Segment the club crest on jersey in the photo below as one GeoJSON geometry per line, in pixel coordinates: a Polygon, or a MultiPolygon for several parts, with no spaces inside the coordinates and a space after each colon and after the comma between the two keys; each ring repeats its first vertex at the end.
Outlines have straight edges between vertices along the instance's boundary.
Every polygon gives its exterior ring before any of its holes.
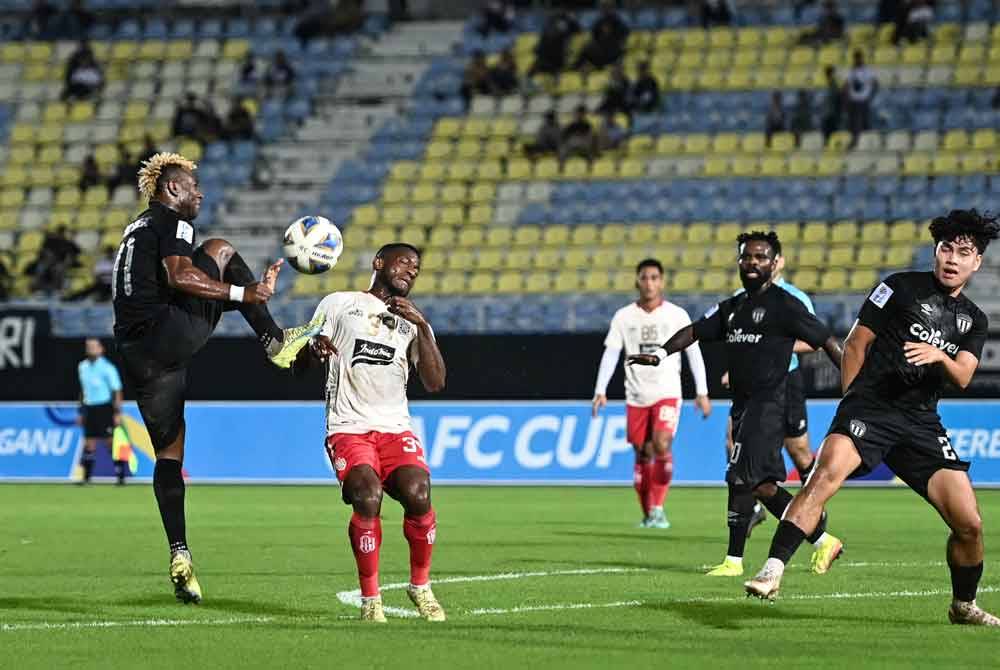
{"type": "Polygon", "coordinates": [[[355,342],[351,365],[353,367],[359,364],[382,365],[389,365],[393,362],[395,355],[395,348],[384,344],[358,339],[355,342]]]}
{"type": "Polygon", "coordinates": [[[867,427],[865,423],[859,420],[851,420],[849,426],[850,431],[853,436],[860,438],[864,436],[867,431],[867,427]]]}
{"type": "Polygon", "coordinates": [[[398,329],[399,333],[403,336],[408,336],[411,332],[411,325],[405,319],[400,319],[398,329]]]}
{"type": "Polygon", "coordinates": [[[922,303],[920,306],[923,313],[929,316],[934,314],[934,308],[930,305],[926,303],[922,303]]]}
{"type": "Polygon", "coordinates": [[[965,334],[971,329],[973,322],[971,316],[963,313],[956,314],[956,324],[960,333],[965,334]]]}
{"type": "Polygon", "coordinates": [[[334,464],[336,471],[341,472],[347,467],[347,461],[342,457],[336,457],[334,464]]]}
{"type": "Polygon", "coordinates": [[[757,307],[752,311],[751,316],[754,323],[757,324],[761,323],[764,318],[766,314],[766,309],[763,307],[757,307]]]}

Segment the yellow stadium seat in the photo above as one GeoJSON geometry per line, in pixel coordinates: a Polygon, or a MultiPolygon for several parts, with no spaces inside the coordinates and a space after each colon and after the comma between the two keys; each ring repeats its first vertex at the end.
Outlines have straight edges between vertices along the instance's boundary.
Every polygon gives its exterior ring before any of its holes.
{"type": "Polygon", "coordinates": [[[496,286],[495,291],[500,294],[506,294],[521,293],[523,285],[522,278],[522,273],[513,271],[506,271],[497,275],[496,286]]]}
{"type": "Polygon", "coordinates": [[[712,140],[711,146],[714,153],[723,153],[727,154],[739,151],[740,136],[736,133],[725,132],[716,134],[712,140]]]}
{"type": "MultiPolygon", "coordinates": [[[[732,267],[736,258],[735,245],[731,243],[727,244],[718,244],[710,247],[706,255],[707,264],[711,268],[728,268],[732,267]]],[[[736,239],[734,235],[733,241],[736,239]]]]}
{"type": "Polygon", "coordinates": [[[399,161],[394,163],[390,170],[390,178],[394,180],[407,181],[411,181],[416,179],[419,171],[419,164],[414,161],[399,161]]]}
{"type": "Polygon", "coordinates": [[[547,293],[554,289],[551,273],[547,271],[541,271],[537,272],[532,272],[526,275],[524,279],[524,291],[527,293],[547,293]]]}
{"type": "Polygon", "coordinates": [[[962,171],[959,164],[960,152],[951,152],[939,151],[933,155],[930,172],[933,175],[941,175],[956,174],[962,171]]]}
{"type": "Polygon", "coordinates": [[[803,244],[796,250],[792,259],[796,268],[813,268],[822,266],[825,262],[826,251],[824,246],[816,244],[803,244]]]}
{"type": "Polygon", "coordinates": [[[488,204],[473,205],[469,210],[467,221],[468,225],[481,226],[486,226],[493,222],[493,206],[488,204]]]}
{"type": "Polygon", "coordinates": [[[858,237],[859,227],[857,223],[850,221],[841,221],[833,224],[829,229],[829,238],[831,243],[836,244],[854,244],[858,237]]]}
{"type": "Polygon", "coordinates": [[[847,270],[839,268],[833,268],[825,271],[822,275],[820,280],[819,291],[824,292],[843,292],[847,287],[847,270]]]}
{"type": "Polygon", "coordinates": [[[655,150],[657,155],[674,155],[682,153],[683,149],[683,143],[682,136],[667,134],[657,137],[655,150]]]}
{"type": "Polygon", "coordinates": [[[378,221],[381,225],[394,226],[399,226],[409,222],[410,208],[400,205],[391,205],[383,208],[380,213],[378,221]]]}
{"type": "Polygon", "coordinates": [[[454,228],[449,226],[435,226],[431,231],[428,241],[430,246],[435,247],[452,248],[456,243],[456,234],[454,228]]]}
{"type": "Polygon", "coordinates": [[[622,178],[628,179],[632,179],[640,177],[644,174],[644,166],[641,161],[634,159],[624,159],[618,164],[617,175],[622,178]]]}
{"type": "Polygon", "coordinates": [[[586,249],[575,247],[567,250],[563,257],[562,266],[568,269],[573,269],[577,270],[589,268],[590,260],[590,254],[586,249]]]}
{"type": "Polygon", "coordinates": [[[536,250],[532,258],[532,266],[537,269],[542,270],[553,270],[561,265],[561,254],[557,249],[542,248],[536,250]]]}
{"type": "Polygon", "coordinates": [[[511,151],[511,144],[509,139],[491,139],[482,147],[482,154],[487,158],[495,160],[504,159],[510,155],[511,151]]]}
{"type": "Polygon", "coordinates": [[[585,159],[578,157],[573,157],[566,161],[563,167],[563,177],[571,179],[581,179],[587,177],[589,170],[589,165],[585,159]]]}
{"type": "Polygon", "coordinates": [[[786,176],[789,170],[785,159],[780,156],[769,156],[764,158],[760,162],[760,174],[767,177],[786,176]]]}
{"type": "Polygon", "coordinates": [[[597,226],[590,224],[582,224],[574,227],[571,234],[570,242],[575,245],[592,245],[598,243],[598,231],[597,226]]]}
{"type": "Polygon", "coordinates": [[[812,268],[803,268],[795,271],[790,280],[794,285],[803,291],[809,293],[817,291],[820,285],[819,274],[817,270],[812,268]]]}
{"type": "Polygon", "coordinates": [[[523,246],[533,246],[538,244],[541,240],[541,231],[539,227],[534,225],[522,225],[515,228],[514,239],[514,243],[523,246]]]}
{"type": "Polygon", "coordinates": [[[610,290],[617,292],[635,292],[635,282],[636,278],[634,272],[630,270],[621,270],[611,273],[610,280],[610,290]]]}
{"type": "Polygon", "coordinates": [[[847,287],[848,290],[854,292],[866,292],[874,288],[878,280],[878,273],[873,269],[864,268],[866,269],[856,269],[851,272],[847,287]]]}
{"type": "Polygon", "coordinates": [[[503,168],[500,160],[490,159],[492,160],[480,160],[475,166],[475,177],[480,180],[490,181],[494,182],[503,179],[503,168]]]}
{"type": "Polygon", "coordinates": [[[507,168],[507,175],[510,180],[525,180],[530,179],[532,175],[533,165],[529,160],[522,158],[515,158],[508,161],[507,168]]]}
{"type": "Polygon", "coordinates": [[[884,247],[880,245],[885,243],[884,236],[878,243],[866,244],[862,245],[859,249],[854,263],[855,267],[862,268],[877,268],[882,264],[884,247]]]}
{"type": "Polygon", "coordinates": [[[475,177],[477,163],[470,161],[459,161],[447,163],[447,168],[443,176],[452,181],[470,181],[475,177]]]}
{"type": "Polygon", "coordinates": [[[4,189],[0,194],[0,207],[5,211],[14,208],[19,208],[24,204],[25,198],[24,190],[19,188],[14,189],[4,189]]]}
{"type": "Polygon", "coordinates": [[[556,88],[556,93],[560,95],[567,95],[582,92],[586,88],[581,74],[577,72],[568,71],[570,72],[564,72],[559,76],[556,88]]]}
{"type": "MultiPolygon", "coordinates": [[[[603,157],[596,160],[592,163],[590,173],[593,178],[606,179],[613,178],[617,172],[617,165],[613,158],[603,157]]],[[[568,172],[563,175],[569,176],[568,172]]]]}
{"type": "Polygon", "coordinates": [[[692,223],[685,228],[685,233],[686,241],[690,244],[699,245],[709,243],[713,238],[713,228],[712,224],[706,223],[692,223]]]}
{"type": "Polygon", "coordinates": [[[997,139],[997,131],[994,129],[981,129],[973,132],[971,140],[972,149],[981,150],[992,150],[996,149],[998,144],[997,139]]]}
{"type": "Polygon", "coordinates": [[[836,176],[844,173],[845,159],[841,156],[836,156],[824,155],[818,160],[816,171],[817,175],[822,176],[836,176]]]}
{"type": "Polygon", "coordinates": [[[685,231],[682,226],[675,224],[667,224],[656,227],[656,243],[663,245],[672,245],[683,239],[685,231]]]}
{"type": "Polygon", "coordinates": [[[850,133],[847,131],[835,131],[830,137],[827,143],[827,148],[832,151],[842,151],[846,150],[850,143],[852,138],[850,133]]]}
{"type": "Polygon", "coordinates": [[[766,136],[762,133],[751,132],[743,135],[741,141],[741,150],[746,153],[759,153],[764,151],[766,147],[766,136]]]}
{"type": "Polygon", "coordinates": [[[460,249],[451,249],[447,254],[445,258],[445,268],[458,271],[468,270],[476,264],[476,256],[472,251],[460,249]]]}
{"type": "Polygon", "coordinates": [[[904,156],[902,173],[909,176],[926,175],[930,174],[931,163],[930,154],[919,152],[914,152],[904,156]]]}
{"type": "Polygon", "coordinates": [[[836,267],[853,265],[855,255],[853,246],[840,245],[831,248],[828,255],[827,260],[828,265],[836,267]]]}
{"type": "Polygon", "coordinates": [[[479,158],[482,151],[482,146],[478,139],[474,140],[463,140],[456,145],[454,151],[456,158],[463,161],[476,160],[479,158]]]}
{"type": "Polygon", "coordinates": [[[814,156],[807,154],[793,154],[788,161],[788,175],[798,177],[806,177],[814,175],[816,171],[817,162],[814,156]]]}
{"type": "Polygon", "coordinates": [[[711,145],[711,138],[707,134],[697,133],[684,136],[683,152],[689,154],[703,154],[708,153],[711,145]]]}
{"type": "Polygon", "coordinates": [[[829,228],[826,222],[814,221],[805,224],[801,230],[801,241],[806,244],[825,243],[829,240],[829,228]]]}
{"type": "Polygon", "coordinates": [[[542,243],[549,246],[561,246],[565,245],[569,242],[571,232],[569,227],[562,224],[550,224],[544,228],[542,235],[542,243]]]}
{"type": "Polygon", "coordinates": [[[514,119],[506,117],[501,117],[493,120],[488,131],[489,136],[495,138],[508,139],[514,137],[517,131],[517,123],[514,119]]]}
{"type": "Polygon", "coordinates": [[[912,245],[908,244],[899,244],[890,246],[886,253],[885,262],[885,266],[889,268],[904,268],[909,267],[912,263],[914,250],[912,245]]]}
{"type": "Polygon", "coordinates": [[[727,292],[729,283],[729,273],[718,270],[712,270],[702,273],[700,289],[705,292],[712,293],[722,293],[727,292]]]}
{"type": "Polygon", "coordinates": [[[532,257],[533,253],[531,249],[526,247],[510,249],[503,257],[503,264],[505,268],[513,270],[525,270],[532,267],[532,257]]]}
{"type": "Polygon", "coordinates": [[[462,130],[462,123],[460,119],[456,118],[447,117],[438,120],[433,131],[433,137],[439,140],[450,140],[458,137],[462,130]]]}
{"type": "Polygon", "coordinates": [[[622,244],[630,234],[651,234],[648,239],[652,239],[652,227],[647,224],[634,224],[626,227],[622,224],[611,223],[601,226],[599,232],[600,243],[603,245],[614,246],[622,244]]]}
{"type": "Polygon", "coordinates": [[[43,187],[53,185],[55,181],[55,176],[51,166],[37,165],[32,168],[28,175],[28,183],[32,186],[43,187]]]}
{"type": "Polygon", "coordinates": [[[34,146],[22,144],[20,145],[15,145],[8,153],[7,159],[9,164],[17,166],[26,165],[34,162],[36,154],[34,146]]]}
{"type": "Polygon", "coordinates": [[[650,155],[654,153],[656,146],[656,141],[652,136],[644,134],[636,134],[627,139],[626,148],[627,154],[631,156],[642,157],[650,155]]]}
{"type": "Polygon", "coordinates": [[[545,157],[536,162],[534,166],[534,177],[537,179],[553,179],[558,177],[559,173],[559,163],[555,158],[545,157]]]}
{"type": "Polygon", "coordinates": [[[738,65],[724,73],[722,88],[729,90],[748,90],[752,88],[752,66],[745,67],[738,65]]]}
{"type": "Polygon", "coordinates": [[[54,203],[56,207],[65,208],[74,208],[79,206],[81,202],[81,194],[78,188],[74,187],[67,187],[59,190],[56,196],[54,203]]]}
{"type": "Polygon", "coordinates": [[[437,206],[429,204],[420,204],[411,208],[410,213],[410,221],[413,225],[425,227],[434,226],[438,221],[439,210],[437,206]]]}
{"type": "Polygon", "coordinates": [[[592,293],[603,293],[612,290],[611,278],[608,272],[604,270],[584,272],[581,288],[582,291],[592,293]]]}
{"type": "Polygon", "coordinates": [[[704,160],[703,167],[703,174],[707,177],[722,177],[727,176],[730,172],[730,159],[726,157],[716,156],[709,156],[704,160]]]}
{"type": "Polygon", "coordinates": [[[417,178],[423,181],[439,181],[444,179],[447,169],[455,163],[440,161],[426,161],[418,167],[417,178]]]}
{"type": "Polygon", "coordinates": [[[430,142],[425,153],[425,157],[429,160],[440,160],[445,159],[451,156],[454,150],[455,145],[451,142],[443,141],[439,141],[435,142],[430,142]]]}
{"type": "Polygon", "coordinates": [[[484,270],[495,270],[500,269],[503,265],[503,258],[504,252],[498,249],[488,248],[479,251],[477,258],[477,268],[484,270]]]}
{"type": "Polygon", "coordinates": [[[102,214],[100,209],[85,209],[80,211],[77,227],[82,230],[99,230],[102,226],[102,214]]]}
{"type": "Polygon", "coordinates": [[[771,139],[769,150],[772,152],[786,153],[795,150],[795,138],[793,134],[789,132],[780,132],[774,134],[771,139]]]}
{"type": "Polygon", "coordinates": [[[436,202],[438,198],[438,187],[436,183],[432,182],[418,182],[412,190],[409,196],[409,201],[415,204],[426,204],[436,202]]]}
{"type": "Polygon", "coordinates": [[[753,86],[758,89],[766,89],[770,90],[779,87],[782,77],[782,70],[778,69],[762,68],[754,71],[753,78],[753,86]]]}
{"type": "MultiPolygon", "coordinates": [[[[770,228],[774,230],[783,244],[795,243],[799,241],[801,236],[799,224],[794,222],[785,222],[770,226],[770,228]]],[[[750,229],[765,227],[764,228],[768,227],[765,223],[758,226],[755,224],[748,224],[745,228],[750,229]]]]}
{"type": "Polygon", "coordinates": [[[967,149],[970,143],[969,135],[963,130],[950,130],[945,135],[943,139],[942,148],[950,151],[954,151],[967,149]]]}
{"type": "Polygon", "coordinates": [[[997,167],[997,163],[992,163],[992,158],[995,154],[995,151],[970,151],[961,155],[961,164],[960,168],[961,172],[968,174],[977,174],[991,171],[995,172],[997,167]]]}
{"type": "Polygon", "coordinates": [[[776,26],[765,29],[765,42],[768,47],[782,47],[787,45],[794,39],[794,35],[785,27],[776,26]]]}
{"type": "Polygon", "coordinates": [[[513,233],[511,227],[501,227],[500,226],[487,228],[485,232],[486,237],[485,242],[488,246],[499,247],[506,247],[513,243],[513,233]]]}
{"type": "Polygon", "coordinates": [[[704,54],[700,51],[683,51],[679,56],[675,64],[675,68],[686,70],[700,70],[703,64],[704,54]]]}
{"type": "Polygon", "coordinates": [[[410,190],[406,183],[390,182],[383,188],[382,197],[383,204],[398,204],[409,199],[410,190]]]}
{"type": "Polygon", "coordinates": [[[699,273],[691,270],[681,270],[673,274],[671,281],[671,290],[675,292],[682,293],[693,292],[698,288],[699,282],[699,273]]]}
{"type": "Polygon", "coordinates": [[[474,186],[468,196],[469,201],[474,204],[492,204],[496,198],[497,186],[492,183],[481,183],[474,186]]]}
{"type": "Polygon", "coordinates": [[[890,226],[889,239],[892,243],[908,243],[918,240],[919,234],[916,223],[912,221],[899,221],[890,226]]]}
{"type": "Polygon", "coordinates": [[[49,103],[45,108],[42,120],[46,123],[61,123],[65,121],[67,116],[67,105],[59,102],[49,103]]]}
{"type": "Polygon", "coordinates": [[[471,274],[468,279],[467,292],[474,294],[487,294],[492,293],[495,289],[495,278],[493,273],[476,272],[471,274]]]}

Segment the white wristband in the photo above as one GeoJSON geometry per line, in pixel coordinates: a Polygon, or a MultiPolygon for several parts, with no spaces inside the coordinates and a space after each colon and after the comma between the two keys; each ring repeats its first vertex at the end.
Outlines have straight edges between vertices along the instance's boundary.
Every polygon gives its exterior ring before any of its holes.
{"type": "Polygon", "coordinates": [[[656,356],[661,363],[667,356],[666,350],[661,347],[654,351],[654,356],[656,356]]]}
{"type": "Polygon", "coordinates": [[[237,302],[243,302],[245,290],[244,286],[231,285],[229,291],[229,297],[230,301],[237,302]]]}

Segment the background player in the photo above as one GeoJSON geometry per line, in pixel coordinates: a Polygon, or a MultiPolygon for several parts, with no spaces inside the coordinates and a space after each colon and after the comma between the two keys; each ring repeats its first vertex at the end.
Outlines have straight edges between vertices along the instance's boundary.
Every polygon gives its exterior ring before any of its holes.
{"type": "Polygon", "coordinates": [[[303,369],[316,359],[328,362],[326,451],[342,486],[342,499],[353,508],[348,533],[358,569],[362,598],[361,618],[368,621],[385,622],[379,586],[378,571],[382,533],[380,511],[384,491],[402,504],[404,511],[403,533],[410,547],[410,584],[406,592],[422,616],[429,621],[445,621],[445,613],[430,588],[429,575],[436,530],[436,516],[431,504],[429,471],[420,442],[411,430],[406,391],[410,366],[415,366],[424,387],[432,393],[444,389],[446,369],[429,322],[407,298],[420,272],[420,251],[408,244],[394,243],[382,247],[373,259],[373,281],[368,292],[339,292],[328,295],[317,305],[315,320],[325,321],[320,335],[300,353],[295,367],[303,369]]]}
{"type": "Polygon", "coordinates": [[[768,560],[760,572],[744,586],[749,595],[773,599],[779,591],[783,570],[806,534],[814,528],[824,506],[848,477],[866,474],[882,462],[934,507],[951,529],[946,551],[954,595],[948,618],[954,623],[998,626],[1000,619],[979,608],[974,600],[983,569],[984,552],[981,517],[968,473],[969,464],[959,460],[940,421],[936,403],[947,383],[966,389],[976,370],[988,331],[987,316],[961,292],[974,272],[979,269],[986,248],[998,235],[997,220],[980,215],[974,210],[956,210],[931,222],[930,231],[936,246],[933,272],[907,272],[891,275],[870,292],[846,341],[841,382],[845,393],[821,448],[815,472],[792,503],[774,535],[768,560]]]}
{"type": "MultiPolygon", "coordinates": [[[[635,449],[634,483],[644,515],[639,527],[670,528],[663,507],[673,473],[672,444],[681,412],[681,362],[678,354],[656,369],[648,369],[626,366],[625,374],[628,439],[635,449]]],[[[636,267],[636,284],[639,294],[638,300],[618,310],[613,317],[604,345],[605,349],[600,363],[592,406],[593,416],[607,403],[606,391],[623,349],[626,355],[654,351],[668,338],[692,321],[682,308],[663,299],[664,276],[662,264],[656,259],[644,259],[636,267]]],[[[695,343],[685,350],[696,388],[695,403],[704,416],[709,416],[711,409],[703,360],[699,345],[695,343]]]]}
{"type": "Polygon", "coordinates": [[[199,603],[202,594],[187,545],[184,506],[185,487],[182,472],[185,432],[183,412],[187,365],[208,339],[225,310],[238,309],[261,340],[273,363],[287,368],[311,335],[317,333],[319,324],[285,330],[278,328],[264,304],[272,296],[281,261],[271,266],[259,284],[236,250],[225,240],[211,239],[195,249],[195,232],[191,223],[198,215],[203,197],[194,176],[195,164],[177,154],[157,153],[144,163],[138,174],[139,191],[151,204],[124,232],[114,263],[112,291],[115,317],[114,334],[157,458],[154,469],[153,486],[171,552],[169,574],[179,601],[199,603]]]}
{"type": "MultiPolygon", "coordinates": [[[[79,419],[84,431],[84,448],[80,462],[83,472],[83,479],[78,483],[87,484],[90,480],[95,461],[98,442],[105,442],[109,448],[114,427],[119,423],[122,399],[122,383],[117,369],[104,355],[105,351],[101,342],[95,338],[88,338],[85,342],[86,358],[78,364],[78,376],[81,389],[81,401],[79,419]]],[[[120,483],[124,482],[124,463],[116,461],[115,467],[120,483]]]]}
{"type": "MultiPolygon", "coordinates": [[[[670,355],[701,339],[725,341],[729,360],[733,393],[734,451],[727,470],[729,543],[726,559],[707,574],[711,576],[736,576],[743,573],[742,558],[755,497],[780,519],[792,496],[777,484],[787,477],[781,452],[783,439],[788,365],[795,341],[801,340],[816,348],[822,346],[836,365],[840,365],[841,349],[824,324],[808,312],[800,302],[771,283],[778,240],[776,234],[753,231],[738,236],[739,270],[745,292],[722,302],[704,318],[680,330],[655,352],[630,355],[629,364],[658,365],[670,355]]],[[[812,540],[818,545],[813,570],[824,573],[843,548],[839,540],[818,527],[812,540]]]]}

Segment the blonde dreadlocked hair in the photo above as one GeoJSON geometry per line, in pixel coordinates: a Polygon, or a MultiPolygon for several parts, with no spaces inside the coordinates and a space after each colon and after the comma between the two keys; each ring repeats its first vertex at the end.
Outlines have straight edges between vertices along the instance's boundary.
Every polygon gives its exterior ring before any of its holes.
{"type": "Polygon", "coordinates": [[[179,154],[162,152],[154,155],[143,163],[138,173],[138,186],[140,194],[146,199],[150,199],[157,193],[160,179],[163,173],[164,168],[175,166],[192,172],[198,167],[195,163],[179,154]]]}

